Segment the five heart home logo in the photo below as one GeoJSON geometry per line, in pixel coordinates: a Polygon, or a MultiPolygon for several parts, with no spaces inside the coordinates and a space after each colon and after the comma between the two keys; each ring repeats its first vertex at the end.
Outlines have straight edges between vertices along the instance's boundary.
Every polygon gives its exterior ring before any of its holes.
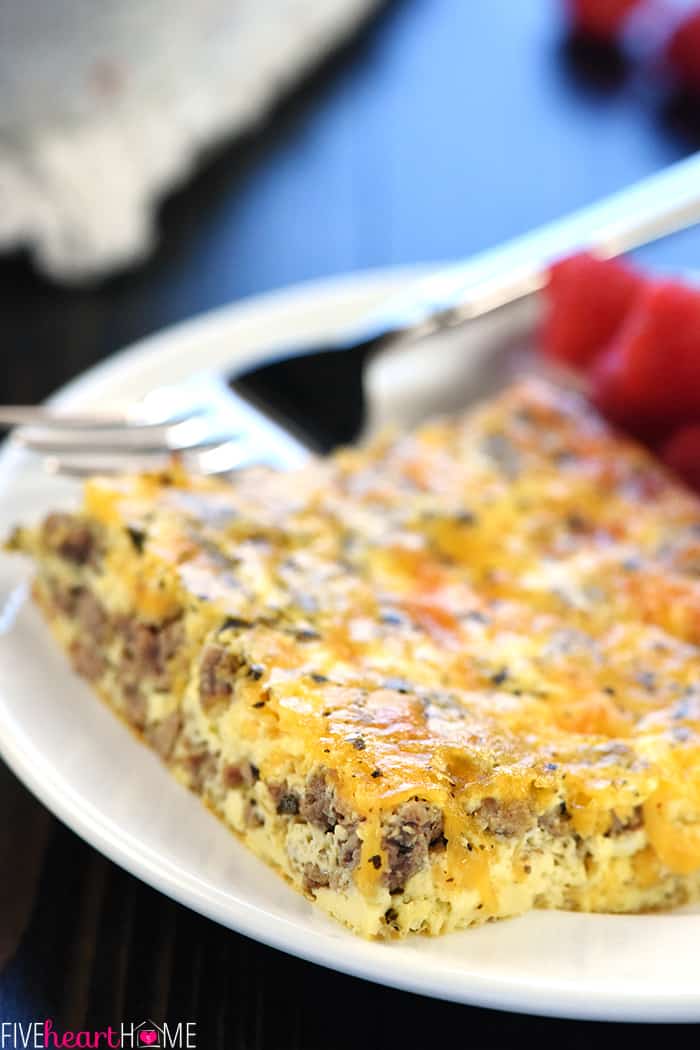
{"type": "Polygon", "coordinates": [[[123,1022],[117,1028],[110,1025],[101,1030],[60,1031],[55,1026],[52,1018],[27,1022],[0,1020],[0,1050],[109,1050],[174,1050],[197,1050],[197,1021],[164,1022],[160,1025],[149,1019],[138,1024],[123,1022]]]}

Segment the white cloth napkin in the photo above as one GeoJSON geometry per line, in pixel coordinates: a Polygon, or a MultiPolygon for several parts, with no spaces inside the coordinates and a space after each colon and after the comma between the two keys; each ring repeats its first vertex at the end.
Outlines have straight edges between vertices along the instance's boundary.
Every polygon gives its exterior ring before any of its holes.
{"type": "Polygon", "coordinates": [[[380,0],[176,0],[23,0],[2,0],[0,10],[0,249],[28,244],[40,268],[60,280],[74,280],[104,274],[145,256],[154,242],[154,212],[160,195],[190,174],[203,148],[237,133],[260,118],[271,104],[326,52],[348,35],[380,0]]]}

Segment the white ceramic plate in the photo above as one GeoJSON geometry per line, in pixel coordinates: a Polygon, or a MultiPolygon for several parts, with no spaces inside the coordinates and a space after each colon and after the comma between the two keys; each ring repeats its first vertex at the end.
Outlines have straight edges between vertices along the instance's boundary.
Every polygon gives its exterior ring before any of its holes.
{"type": "MultiPolygon", "coordinates": [[[[419,993],[467,1003],[545,1015],[609,1020],[700,1021],[700,911],[631,917],[542,912],[438,939],[415,938],[393,944],[365,943],[323,916],[255,858],[195,799],[174,782],[159,763],[70,672],[26,598],[18,565],[3,555],[0,564],[0,748],[5,759],[27,786],[62,820],[103,853],[151,885],[210,918],[275,947],[341,971],[419,993]]],[[[152,338],[104,363],[64,389],[58,400],[71,407],[129,398],[198,370],[252,357],[271,344],[326,335],[403,283],[407,274],[395,271],[304,286],[233,306],[152,338]]],[[[0,529],[76,498],[75,487],[46,478],[34,463],[15,449],[6,448],[0,456],[0,529]]]]}

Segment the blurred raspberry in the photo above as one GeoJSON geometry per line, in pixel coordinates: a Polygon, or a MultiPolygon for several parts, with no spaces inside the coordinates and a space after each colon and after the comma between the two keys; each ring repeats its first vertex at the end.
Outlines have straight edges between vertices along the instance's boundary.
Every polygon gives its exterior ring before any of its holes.
{"type": "Polygon", "coordinates": [[[584,35],[607,42],[613,42],[621,30],[624,23],[633,10],[639,6],[642,0],[565,0],[574,30],[584,35]]]}
{"type": "Polygon", "coordinates": [[[553,360],[579,368],[586,368],[612,339],[644,286],[644,278],[625,262],[599,259],[582,251],[556,263],[550,268],[549,280],[544,292],[544,317],[541,334],[542,350],[553,360]]]}
{"type": "Polygon", "coordinates": [[[667,47],[667,59],[671,68],[683,87],[694,92],[700,92],[700,9],[697,9],[682,21],[671,37],[667,47]]]}
{"type": "Polygon", "coordinates": [[[595,363],[591,375],[593,400],[606,416],[638,433],[642,430],[662,426],[669,428],[700,419],[700,291],[673,281],[660,281],[645,287],[612,342],[595,363]]]}

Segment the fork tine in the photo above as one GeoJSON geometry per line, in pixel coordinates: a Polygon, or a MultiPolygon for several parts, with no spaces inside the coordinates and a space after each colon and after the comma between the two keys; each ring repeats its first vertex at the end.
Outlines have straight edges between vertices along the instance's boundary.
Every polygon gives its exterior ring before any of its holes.
{"type": "Polygon", "coordinates": [[[105,440],[90,440],[89,444],[79,444],[77,439],[59,439],[18,436],[17,441],[25,448],[33,452],[44,455],[61,455],[88,456],[94,453],[102,453],[107,456],[143,456],[166,455],[176,453],[203,451],[217,447],[224,443],[236,440],[236,434],[218,434],[214,436],[174,443],[138,441],[128,441],[120,442],[105,440]]]}
{"type": "Polygon", "coordinates": [[[36,428],[16,430],[12,438],[28,450],[43,454],[69,453],[83,455],[98,452],[128,454],[150,454],[202,450],[220,445],[224,442],[234,440],[239,436],[237,432],[223,433],[213,433],[210,424],[198,418],[185,421],[172,427],[157,429],[125,429],[117,431],[44,431],[36,428]]]}
{"type": "Polygon", "coordinates": [[[151,413],[142,408],[120,412],[67,412],[43,406],[0,406],[0,427],[31,426],[54,429],[97,430],[149,429],[175,425],[185,422],[206,412],[206,406],[195,406],[186,410],[175,412],[151,413]]]}
{"type": "MultiPolygon", "coordinates": [[[[113,455],[47,455],[43,461],[45,469],[50,473],[75,478],[83,478],[97,475],[134,474],[166,468],[172,461],[172,456],[162,450],[160,455],[150,455],[146,454],[125,456],[123,450],[113,455]]],[[[178,457],[183,463],[187,470],[196,473],[210,475],[226,473],[252,464],[249,451],[244,444],[236,440],[224,440],[214,445],[186,451],[178,457]]]]}

